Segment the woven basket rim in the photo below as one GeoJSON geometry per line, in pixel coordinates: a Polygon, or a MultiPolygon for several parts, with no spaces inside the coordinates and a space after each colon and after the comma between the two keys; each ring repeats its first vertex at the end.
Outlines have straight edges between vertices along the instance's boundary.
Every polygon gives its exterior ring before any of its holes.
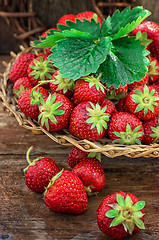
{"type": "Polygon", "coordinates": [[[55,142],[64,146],[75,146],[80,149],[87,152],[100,152],[109,158],[113,158],[121,156],[125,156],[130,158],[134,158],[145,157],[145,158],[152,157],[159,157],[159,144],[156,143],[148,145],[129,145],[113,144],[110,139],[103,137],[102,139],[93,142],[85,139],[81,140],[73,136],[69,132],[67,128],[62,131],[58,132],[49,132],[39,125],[38,122],[30,118],[26,117],[23,113],[19,111],[17,104],[17,99],[13,95],[9,94],[9,86],[11,89],[11,83],[9,79],[9,73],[12,66],[16,59],[22,54],[27,53],[32,51],[33,47],[25,48],[22,46],[20,47],[21,51],[17,54],[11,53],[12,58],[9,63],[6,63],[6,68],[4,72],[1,77],[0,92],[0,99],[2,101],[4,108],[8,110],[16,119],[19,125],[24,128],[30,130],[35,134],[44,134],[46,135],[55,142]]]}

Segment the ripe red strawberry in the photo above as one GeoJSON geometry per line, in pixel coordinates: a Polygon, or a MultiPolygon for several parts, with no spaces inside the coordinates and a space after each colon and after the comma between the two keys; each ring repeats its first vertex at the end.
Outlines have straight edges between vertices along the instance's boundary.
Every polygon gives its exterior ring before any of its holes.
{"type": "Polygon", "coordinates": [[[99,139],[103,137],[106,132],[107,127],[107,123],[109,120],[110,114],[106,113],[106,107],[102,108],[100,106],[97,102],[97,104],[87,101],[79,104],[74,108],[71,114],[69,128],[70,133],[75,136],[81,139],[86,139],[94,141],[99,139]]]}
{"type": "Polygon", "coordinates": [[[128,112],[128,110],[125,104],[126,98],[125,96],[124,98],[120,99],[119,100],[115,106],[116,106],[118,112],[119,111],[128,112]]]}
{"type": "Polygon", "coordinates": [[[102,24],[102,19],[98,16],[97,15],[95,12],[89,11],[84,11],[86,12],[81,12],[76,15],[76,18],[81,19],[79,20],[83,21],[83,18],[89,20],[90,22],[92,18],[96,20],[96,22],[100,22],[98,23],[102,24]]]}
{"type": "Polygon", "coordinates": [[[63,95],[58,93],[53,93],[55,94],[51,94],[46,98],[41,100],[39,108],[40,114],[38,119],[40,124],[47,130],[50,131],[57,131],[67,128],[69,121],[70,115],[73,108],[73,104],[72,103],[67,97],[63,95]]]}
{"type": "Polygon", "coordinates": [[[110,100],[105,98],[102,102],[101,107],[103,107],[101,108],[106,107],[106,112],[110,114],[111,115],[117,111],[115,104],[110,100]]]}
{"type": "MultiPolygon", "coordinates": [[[[41,54],[41,55],[33,59],[30,63],[27,70],[28,76],[30,81],[33,86],[35,86],[40,82],[38,81],[43,81],[51,79],[52,74],[55,70],[55,69],[53,65],[47,58],[48,56],[45,54],[41,54]]],[[[44,85],[42,86],[48,87],[49,85],[49,83],[44,83],[44,85]]]]}
{"type": "Polygon", "coordinates": [[[112,86],[108,87],[109,86],[105,85],[106,89],[106,94],[105,98],[106,98],[115,102],[119,100],[120,99],[124,98],[127,94],[128,90],[128,86],[126,85],[122,87],[123,86],[118,86],[120,87],[116,89],[112,86]]]}
{"type": "Polygon", "coordinates": [[[108,134],[113,143],[128,144],[141,144],[142,138],[143,140],[144,131],[142,123],[135,115],[127,112],[117,112],[113,114],[110,121],[108,130],[108,134]]]}
{"type": "Polygon", "coordinates": [[[39,109],[40,99],[43,98],[47,97],[49,94],[46,89],[45,89],[42,87],[38,87],[33,90],[33,88],[30,88],[23,91],[20,95],[18,99],[18,105],[20,110],[27,116],[34,119],[37,119],[39,115],[39,109]]]}
{"type": "Polygon", "coordinates": [[[86,159],[77,164],[72,170],[72,172],[76,174],[82,181],[86,191],[89,194],[87,195],[92,195],[92,193],[96,193],[100,191],[104,188],[105,184],[105,174],[102,166],[99,160],[91,158],[86,158],[86,159]]]}
{"type": "Polygon", "coordinates": [[[75,83],[74,80],[67,80],[67,79],[62,77],[58,70],[54,72],[51,78],[50,87],[50,88],[52,92],[52,93],[56,92],[64,95],[70,99],[73,95],[74,87],[75,83]]]}
{"type": "Polygon", "coordinates": [[[25,53],[27,54],[20,55],[16,60],[12,66],[12,67],[9,74],[9,78],[13,83],[19,78],[28,76],[27,75],[27,70],[29,65],[33,58],[34,58],[37,56],[33,53],[25,53]]]}
{"type": "Polygon", "coordinates": [[[47,188],[44,195],[44,201],[47,206],[55,212],[67,213],[72,214],[80,214],[86,211],[88,204],[88,199],[82,182],[78,177],[78,176],[71,172],[67,170],[63,170],[54,177],[53,178],[47,188]]]}
{"type": "Polygon", "coordinates": [[[95,153],[95,152],[88,153],[88,152],[83,151],[75,146],[73,146],[73,147],[69,153],[68,158],[68,165],[72,168],[73,168],[79,163],[87,158],[99,159],[97,160],[101,161],[101,153],[99,152],[95,153]]]}
{"type": "Polygon", "coordinates": [[[158,82],[156,82],[150,86],[153,87],[158,93],[159,95],[159,85],[155,84],[158,82]]]}
{"type": "Polygon", "coordinates": [[[149,79],[149,83],[153,83],[157,81],[159,78],[159,61],[155,58],[150,56],[150,65],[148,67],[148,74],[147,72],[149,79]]]}
{"type": "Polygon", "coordinates": [[[127,95],[125,103],[128,109],[128,111],[134,114],[142,120],[147,120],[152,118],[159,114],[159,95],[157,91],[152,87],[147,85],[143,85],[145,86],[140,86],[136,87],[127,95]]]}
{"type": "Polygon", "coordinates": [[[144,144],[159,143],[159,116],[155,116],[155,117],[149,120],[143,122],[144,132],[145,134],[143,138],[142,143],[144,144]]]}
{"type": "Polygon", "coordinates": [[[29,158],[29,154],[32,148],[31,146],[27,152],[27,160],[29,164],[28,167],[24,169],[24,172],[26,172],[25,177],[25,182],[28,188],[33,191],[41,193],[44,192],[45,189],[48,185],[53,176],[54,176],[60,171],[58,166],[57,165],[53,160],[53,159],[46,157],[39,157],[34,160],[31,162],[29,158]]]}
{"type": "Polygon", "coordinates": [[[159,60],[159,25],[156,23],[152,21],[147,21],[145,20],[140,23],[142,24],[140,24],[133,30],[132,34],[135,35],[136,35],[138,31],[144,32],[148,33],[147,34],[148,39],[150,39],[153,41],[148,45],[148,49],[151,53],[151,55],[159,60]]]}
{"type": "Polygon", "coordinates": [[[134,87],[143,85],[148,84],[149,80],[148,74],[146,74],[144,78],[143,78],[139,81],[135,81],[132,83],[127,85],[130,90],[132,90],[134,87]]]}
{"type": "Polygon", "coordinates": [[[75,105],[76,105],[82,102],[86,101],[90,101],[96,103],[100,103],[104,100],[105,96],[105,90],[103,85],[100,81],[100,77],[96,78],[92,75],[91,76],[83,77],[77,80],[75,86],[74,94],[73,97],[73,101],[75,105]]]}
{"type": "Polygon", "coordinates": [[[57,25],[59,24],[66,25],[67,25],[66,21],[70,21],[75,22],[76,20],[76,16],[73,14],[67,14],[63,16],[58,20],[57,25]]]}
{"type": "Polygon", "coordinates": [[[33,87],[31,83],[30,82],[28,77],[23,77],[18,79],[17,79],[13,86],[13,94],[18,97],[19,97],[20,94],[26,89],[31,88],[33,87]]]}
{"type": "Polygon", "coordinates": [[[97,221],[99,229],[104,233],[114,239],[122,239],[128,236],[133,235],[140,231],[141,229],[145,229],[144,222],[144,213],[145,213],[144,209],[145,203],[144,201],[140,201],[134,195],[130,193],[120,192],[116,192],[114,193],[109,195],[104,198],[98,208],[97,213],[97,221]]]}

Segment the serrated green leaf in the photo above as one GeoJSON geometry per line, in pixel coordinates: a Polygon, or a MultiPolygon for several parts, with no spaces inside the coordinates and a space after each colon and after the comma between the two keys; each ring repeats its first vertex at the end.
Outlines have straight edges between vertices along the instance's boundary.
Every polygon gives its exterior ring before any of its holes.
{"type": "Polygon", "coordinates": [[[104,84],[106,81],[106,83],[108,87],[112,85],[117,89],[120,85],[124,86],[135,81],[139,81],[144,77],[146,72],[147,72],[147,67],[145,64],[145,60],[147,65],[148,63],[145,56],[146,54],[144,48],[144,46],[140,44],[140,42],[134,39],[136,38],[132,37],[124,37],[117,40],[112,41],[112,46],[110,51],[107,56],[106,60],[101,64],[96,74],[97,76],[102,72],[101,80],[104,84]]]}
{"type": "Polygon", "coordinates": [[[90,21],[86,19],[82,19],[84,20],[82,21],[78,19],[76,19],[76,22],[68,21],[67,22],[67,26],[62,25],[58,25],[59,30],[64,31],[64,30],[68,30],[75,29],[81,32],[88,33],[91,35],[94,40],[99,38],[100,32],[100,25],[99,21],[98,24],[94,19],[90,19],[92,20],[90,21]]]}
{"type": "Polygon", "coordinates": [[[57,42],[57,45],[52,48],[52,49],[54,53],[49,56],[50,61],[54,62],[55,66],[60,69],[60,74],[61,72],[62,77],[69,79],[68,80],[72,79],[75,80],[83,76],[89,75],[91,73],[95,73],[97,70],[99,66],[106,58],[106,57],[110,50],[111,44],[111,40],[108,36],[108,38],[103,38],[99,41],[97,43],[93,41],[90,39],[71,37],[72,38],[67,38],[62,41],[57,42]]]}
{"type": "Polygon", "coordinates": [[[93,37],[90,33],[82,32],[78,30],[74,29],[70,29],[72,30],[64,30],[63,33],[66,37],[81,37],[93,39],[93,37]]]}
{"type": "Polygon", "coordinates": [[[48,48],[52,47],[60,40],[61,40],[65,39],[65,35],[63,33],[55,31],[54,34],[50,35],[46,37],[45,38],[45,39],[37,41],[33,41],[33,45],[32,43],[31,46],[41,48],[48,48]]]}
{"type": "Polygon", "coordinates": [[[143,10],[143,7],[139,6],[137,7],[132,8],[134,9],[130,9],[130,7],[126,8],[121,12],[118,10],[116,10],[112,17],[108,16],[106,20],[103,21],[101,28],[101,37],[106,36],[110,36],[114,39],[117,39],[127,34],[133,30],[136,27],[147,17],[151,14],[148,10],[143,10]]]}

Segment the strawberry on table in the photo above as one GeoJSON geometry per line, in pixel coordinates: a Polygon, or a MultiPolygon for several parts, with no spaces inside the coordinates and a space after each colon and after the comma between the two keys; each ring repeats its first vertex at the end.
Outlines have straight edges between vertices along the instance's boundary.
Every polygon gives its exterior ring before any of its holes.
{"type": "Polygon", "coordinates": [[[100,74],[97,78],[92,75],[88,76],[82,77],[76,81],[74,93],[73,97],[73,101],[75,105],[76,105],[82,102],[86,101],[90,101],[96,103],[100,103],[104,100],[105,96],[105,89],[103,85],[100,80],[100,74]]]}
{"type": "Polygon", "coordinates": [[[73,95],[74,87],[75,83],[74,80],[70,79],[72,80],[67,80],[67,79],[62,77],[58,70],[54,72],[51,78],[50,87],[50,88],[52,92],[52,93],[56,92],[64,95],[70,99],[73,95]]]}
{"type": "Polygon", "coordinates": [[[53,93],[55,94],[48,94],[50,95],[46,98],[41,100],[39,108],[40,113],[38,118],[40,125],[50,132],[53,131],[57,131],[67,128],[69,121],[70,115],[73,108],[73,104],[72,103],[67,97],[63,95],[58,93],[53,93]]]}
{"type": "Polygon", "coordinates": [[[74,108],[71,114],[70,119],[69,130],[71,134],[81,139],[86,139],[91,140],[93,141],[98,140],[103,137],[106,132],[107,128],[107,122],[109,122],[109,120],[110,114],[106,113],[106,107],[101,107],[98,103],[96,104],[89,101],[87,101],[79,104],[74,108]]]}
{"type": "Polygon", "coordinates": [[[82,181],[86,191],[88,195],[91,195],[100,191],[104,188],[105,184],[105,174],[102,166],[99,160],[91,158],[86,158],[86,159],[77,164],[72,170],[72,172],[76,174],[82,181]]]}
{"type": "Polygon", "coordinates": [[[55,212],[65,213],[74,214],[81,214],[86,211],[88,204],[88,198],[86,193],[82,182],[78,176],[71,172],[67,170],[62,170],[62,171],[52,178],[49,184],[46,189],[45,193],[44,194],[44,201],[46,205],[47,206],[55,212]]]}
{"type": "Polygon", "coordinates": [[[29,65],[33,58],[34,58],[37,56],[33,53],[25,53],[27,54],[23,54],[18,57],[12,66],[9,74],[9,78],[13,83],[19,78],[23,77],[27,77],[28,73],[27,75],[27,70],[29,65]]]}
{"type": "Polygon", "coordinates": [[[144,144],[159,143],[159,116],[155,116],[155,117],[149,120],[145,121],[143,121],[144,133],[145,133],[143,138],[142,143],[144,144]]]}
{"type": "Polygon", "coordinates": [[[151,86],[146,85],[142,85],[142,86],[135,87],[135,88],[131,90],[131,92],[127,95],[125,103],[128,110],[130,112],[134,114],[142,120],[147,120],[152,118],[159,114],[159,95],[157,91],[151,86]]]}
{"type": "Polygon", "coordinates": [[[117,112],[113,114],[110,121],[108,130],[108,134],[113,143],[128,144],[141,144],[142,138],[143,140],[144,131],[142,123],[139,119],[138,117],[133,114],[126,112],[117,112]]]}
{"type": "Polygon", "coordinates": [[[30,147],[27,152],[27,160],[29,165],[24,169],[25,175],[25,182],[28,188],[33,191],[41,193],[44,192],[45,189],[48,185],[53,176],[54,176],[60,171],[59,168],[52,158],[44,157],[39,157],[35,159],[31,162],[29,156],[30,152],[32,149],[32,147],[30,147]]]}
{"type": "Polygon", "coordinates": [[[68,165],[72,168],[73,168],[79,163],[84,160],[88,158],[99,159],[97,160],[101,161],[101,153],[99,152],[95,153],[97,152],[92,152],[90,153],[83,151],[75,146],[73,146],[73,147],[69,153],[67,161],[68,161],[68,165]]]}
{"type": "Polygon", "coordinates": [[[13,86],[13,94],[18,97],[19,97],[20,94],[26,89],[32,88],[33,86],[30,82],[28,77],[22,77],[18,79],[17,79],[13,86]]]}
{"type": "Polygon", "coordinates": [[[49,94],[45,88],[44,90],[44,88],[40,86],[34,89],[33,87],[25,90],[21,93],[18,99],[18,105],[20,110],[28,117],[35,119],[37,119],[39,115],[39,110],[40,100],[47,97],[49,94]]]}
{"type": "Polygon", "coordinates": [[[144,218],[145,210],[144,212],[145,202],[143,201],[139,201],[138,198],[131,193],[127,193],[120,191],[122,192],[116,192],[105,197],[102,201],[98,208],[97,213],[97,223],[100,230],[107,235],[108,235],[114,239],[122,239],[128,236],[133,235],[140,231],[141,229],[145,229],[144,222],[144,218]]]}

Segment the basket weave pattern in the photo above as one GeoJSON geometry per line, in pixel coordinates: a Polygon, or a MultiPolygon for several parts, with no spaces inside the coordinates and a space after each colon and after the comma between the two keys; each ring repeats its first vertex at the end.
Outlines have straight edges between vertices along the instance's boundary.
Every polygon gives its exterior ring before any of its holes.
{"type": "Polygon", "coordinates": [[[22,54],[32,51],[32,48],[25,49],[21,45],[21,51],[17,54],[11,53],[12,58],[9,63],[5,63],[6,67],[5,73],[1,74],[0,89],[0,98],[2,102],[4,109],[9,111],[16,119],[20,126],[32,131],[35,134],[45,134],[55,142],[62,145],[69,146],[73,145],[82,150],[88,152],[100,152],[106,156],[110,158],[118,157],[120,156],[124,156],[132,158],[144,157],[148,158],[149,157],[159,157],[159,144],[154,143],[150,145],[127,145],[113,144],[110,139],[108,139],[105,137],[97,141],[92,142],[86,139],[80,140],[71,135],[67,129],[60,132],[48,132],[38,124],[38,122],[27,117],[21,112],[19,110],[17,103],[17,99],[13,96],[12,92],[12,88],[13,84],[9,81],[9,73],[12,66],[17,57],[22,54]]]}

